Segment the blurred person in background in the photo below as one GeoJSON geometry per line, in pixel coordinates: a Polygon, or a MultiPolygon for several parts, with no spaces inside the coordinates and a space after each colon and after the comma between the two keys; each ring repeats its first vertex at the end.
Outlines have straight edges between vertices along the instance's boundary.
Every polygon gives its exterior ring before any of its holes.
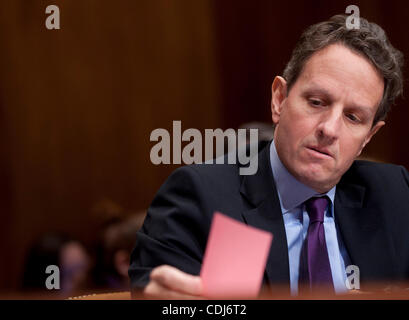
{"type": "Polygon", "coordinates": [[[90,279],[89,274],[91,263],[90,257],[84,245],[79,241],[62,234],[47,233],[43,235],[37,240],[33,244],[29,250],[26,259],[22,284],[22,290],[28,292],[46,294],[44,293],[54,294],[55,292],[46,288],[46,279],[51,275],[46,273],[46,267],[53,265],[58,266],[60,273],[60,289],[57,293],[66,297],[78,294],[88,288],[90,279]]]}
{"type": "Polygon", "coordinates": [[[100,268],[99,280],[99,284],[102,288],[116,290],[129,290],[130,284],[128,273],[131,252],[136,242],[136,235],[143,223],[145,216],[145,212],[140,212],[118,221],[107,226],[103,234],[102,241],[102,254],[97,262],[98,268],[100,268]]]}
{"type": "Polygon", "coordinates": [[[246,135],[247,141],[245,142],[249,143],[249,135],[250,137],[249,130],[252,129],[258,129],[258,141],[271,141],[273,138],[274,133],[274,129],[273,125],[269,123],[263,122],[253,121],[255,122],[250,122],[244,123],[238,127],[240,128],[238,129],[245,129],[247,130],[246,135]]]}
{"type": "Polygon", "coordinates": [[[131,251],[136,241],[136,233],[142,225],[146,212],[142,211],[136,213],[132,213],[126,210],[120,205],[111,199],[106,198],[97,202],[91,210],[95,220],[96,236],[96,242],[93,247],[95,255],[95,264],[92,271],[93,284],[98,291],[103,291],[112,290],[116,291],[129,290],[129,282],[128,271],[131,251]]]}

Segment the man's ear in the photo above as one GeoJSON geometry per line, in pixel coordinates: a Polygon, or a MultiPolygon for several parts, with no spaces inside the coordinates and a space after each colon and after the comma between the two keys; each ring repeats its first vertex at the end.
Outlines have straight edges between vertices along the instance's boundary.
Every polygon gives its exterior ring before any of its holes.
{"type": "Polygon", "coordinates": [[[364,148],[369,142],[379,129],[385,125],[385,122],[383,121],[378,121],[371,129],[364,141],[360,150],[359,151],[358,156],[359,156],[364,148]]]}
{"type": "Polygon", "coordinates": [[[276,76],[273,82],[272,87],[272,97],[271,104],[272,120],[274,124],[278,124],[282,108],[283,101],[284,101],[287,95],[287,85],[286,81],[283,77],[279,76],[276,76]]]}

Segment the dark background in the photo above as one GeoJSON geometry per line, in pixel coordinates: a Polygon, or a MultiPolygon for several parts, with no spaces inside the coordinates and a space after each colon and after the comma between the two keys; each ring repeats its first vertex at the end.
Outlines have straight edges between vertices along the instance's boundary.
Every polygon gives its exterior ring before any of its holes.
{"type": "MultiPolygon", "coordinates": [[[[381,25],[386,31],[392,43],[409,58],[409,7],[404,1],[315,1],[295,2],[291,1],[163,0],[3,0],[0,6],[0,291],[18,291],[26,251],[32,240],[48,230],[65,232],[87,243],[93,242],[95,218],[91,209],[101,200],[110,199],[128,210],[138,211],[147,208],[157,189],[176,166],[172,165],[155,166],[149,161],[150,149],[155,143],[148,139],[155,128],[167,128],[171,133],[173,120],[182,120],[182,130],[189,128],[237,128],[240,124],[251,121],[270,122],[270,86],[275,75],[280,75],[301,32],[308,26],[344,12],[348,4],[358,5],[362,16],[381,25]],[[45,29],[45,8],[52,4],[59,5],[61,16],[61,30],[45,29]]],[[[367,147],[365,156],[404,165],[409,168],[408,127],[409,112],[406,100],[400,99],[391,112],[386,125],[367,147]]],[[[409,76],[405,67],[405,83],[409,76]]]]}

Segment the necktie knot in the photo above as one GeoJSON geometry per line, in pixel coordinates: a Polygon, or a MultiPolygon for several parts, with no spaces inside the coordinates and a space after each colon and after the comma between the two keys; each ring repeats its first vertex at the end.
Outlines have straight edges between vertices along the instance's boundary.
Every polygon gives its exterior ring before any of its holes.
{"type": "Polygon", "coordinates": [[[313,197],[306,201],[306,210],[309,216],[310,222],[310,223],[317,222],[323,222],[324,220],[324,216],[325,210],[328,204],[328,199],[325,195],[325,197],[313,197]]]}

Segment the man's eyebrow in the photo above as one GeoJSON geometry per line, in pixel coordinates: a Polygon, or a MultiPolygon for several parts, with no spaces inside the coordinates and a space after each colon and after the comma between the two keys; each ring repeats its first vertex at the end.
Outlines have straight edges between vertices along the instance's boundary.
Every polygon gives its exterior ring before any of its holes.
{"type": "Polygon", "coordinates": [[[329,91],[322,87],[317,85],[309,85],[308,87],[303,90],[303,95],[308,95],[313,94],[325,96],[332,100],[333,96],[329,91]]]}

